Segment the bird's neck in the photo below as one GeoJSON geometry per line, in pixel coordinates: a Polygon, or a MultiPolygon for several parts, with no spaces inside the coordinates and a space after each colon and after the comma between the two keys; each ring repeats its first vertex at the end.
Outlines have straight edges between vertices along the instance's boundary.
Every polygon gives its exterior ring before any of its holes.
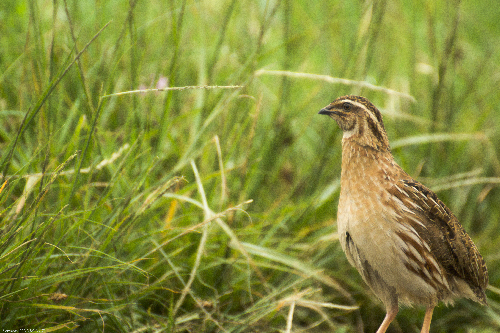
{"type": "Polygon", "coordinates": [[[361,182],[370,181],[366,179],[366,175],[381,175],[385,173],[385,170],[391,169],[390,166],[397,165],[389,149],[379,149],[359,144],[356,140],[348,139],[343,139],[342,144],[342,170],[341,181],[344,183],[361,182]]]}

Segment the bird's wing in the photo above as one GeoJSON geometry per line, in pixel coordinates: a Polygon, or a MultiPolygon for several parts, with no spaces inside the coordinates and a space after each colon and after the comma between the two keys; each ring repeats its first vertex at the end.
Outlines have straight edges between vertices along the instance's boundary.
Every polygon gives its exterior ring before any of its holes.
{"type": "Polygon", "coordinates": [[[428,244],[436,260],[445,270],[449,274],[460,278],[467,282],[480,301],[486,302],[484,290],[488,284],[488,275],[486,265],[476,246],[460,224],[455,216],[443,202],[437,198],[435,193],[423,185],[411,179],[404,179],[393,185],[389,192],[399,198],[407,209],[403,214],[407,214],[409,218],[404,220],[409,221],[422,239],[428,244]]]}

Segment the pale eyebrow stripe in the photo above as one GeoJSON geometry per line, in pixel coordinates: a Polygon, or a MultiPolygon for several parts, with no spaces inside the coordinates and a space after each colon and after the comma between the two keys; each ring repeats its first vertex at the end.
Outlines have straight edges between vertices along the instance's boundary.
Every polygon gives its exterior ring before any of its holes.
{"type": "MultiPolygon", "coordinates": [[[[348,102],[354,105],[364,109],[367,111],[370,117],[374,122],[375,124],[379,124],[380,122],[370,109],[363,104],[352,100],[350,99],[344,99],[339,102],[348,102]]],[[[381,125],[376,125],[379,126],[381,125]]]]}

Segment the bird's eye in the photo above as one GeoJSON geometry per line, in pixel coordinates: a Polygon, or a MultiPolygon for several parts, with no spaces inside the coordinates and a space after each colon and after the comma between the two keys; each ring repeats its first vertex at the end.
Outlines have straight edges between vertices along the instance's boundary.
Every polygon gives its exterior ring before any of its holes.
{"type": "Polygon", "coordinates": [[[343,110],[346,111],[350,111],[352,107],[352,104],[348,102],[344,102],[343,105],[343,110]]]}

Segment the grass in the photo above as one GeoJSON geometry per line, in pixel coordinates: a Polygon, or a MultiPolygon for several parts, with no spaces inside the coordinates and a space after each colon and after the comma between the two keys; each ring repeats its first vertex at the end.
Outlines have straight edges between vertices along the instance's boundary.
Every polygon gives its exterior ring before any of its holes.
{"type": "MultiPolygon", "coordinates": [[[[431,328],[435,332],[497,332],[500,328],[500,271],[498,253],[500,210],[500,117],[498,88],[500,79],[499,9],[491,4],[454,1],[406,3],[383,1],[352,2],[240,1],[26,1],[4,0],[0,6],[0,172],[0,328],[49,332],[325,332],[375,332],[385,311],[344,257],[337,240],[335,218],[339,189],[341,132],[333,122],[316,115],[317,111],[341,94],[363,94],[381,108],[395,157],[405,170],[438,192],[441,199],[454,211],[485,257],[490,273],[489,308],[461,299],[454,307],[438,306],[431,328]]],[[[419,332],[424,308],[403,308],[389,332],[419,332]]]]}

